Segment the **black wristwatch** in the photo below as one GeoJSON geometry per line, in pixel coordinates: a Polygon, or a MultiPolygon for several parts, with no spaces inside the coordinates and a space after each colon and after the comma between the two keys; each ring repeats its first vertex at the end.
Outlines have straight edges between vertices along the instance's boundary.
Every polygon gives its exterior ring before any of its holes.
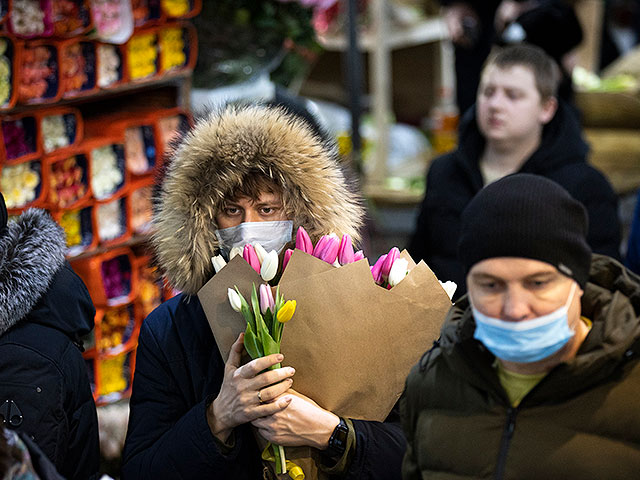
{"type": "Polygon", "coordinates": [[[346,449],[349,429],[344,419],[340,417],[340,421],[333,431],[328,443],[328,446],[324,453],[331,457],[338,458],[342,456],[346,449]]]}

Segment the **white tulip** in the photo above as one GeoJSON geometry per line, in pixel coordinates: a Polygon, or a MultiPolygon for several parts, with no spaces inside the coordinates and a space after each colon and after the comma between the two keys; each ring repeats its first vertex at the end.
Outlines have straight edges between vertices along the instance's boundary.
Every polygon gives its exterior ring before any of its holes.
{"type": "Polygon", "coordinates": [[[271,250],[267,255],[262,263],[261,268],[260,275],[264,281],[268,282],[274,278],[277,272],[278,266],[278,255],[275,250],[271,250]]]}
{"type": "Polygon", "coordinates": [[[229,256],[229,260],[233,259],[234,257],[238,255],[242,256],[243,250],[241,247],[236,246],[231,249],[229,256]]]}
{"type": "Polygon", "coordinates": [[[403,258],[399,258],[394,261],[389,272],[388,279],[388,283],[392,288],[405,278],[408,272],[408,261],[403,258]]]}
{"type": "Polygon", "coordinates": [[[253,246],[259,261],[261,265],[264,263],[266,256],[267,258],[267,253],[260,243],[256,242],[254,242],[253,246]]]}
{"type": "Polygon", "coordinates": [[[455,282],[451,281],[447,281],[443,283],[442,281],[439,281],[440,284],[445,291],[451,300],[457,288],[457,284],[455,282]]]}
{"type": "Polygon", "coordinates": [[[222,256],[221,255],[217,255],[213,257],[212,256],[211,260],[216,273],[218,273],[225,265],[226,267],[226,262],[222,256]]]}
{"type": "Polygon", "coordinates": [[[239,294],[234,289],[230,288],[228,288],[228,296],[229,302],[233,310],[237,312],[240,312],[242,307],[242,303],[239,294]]]}

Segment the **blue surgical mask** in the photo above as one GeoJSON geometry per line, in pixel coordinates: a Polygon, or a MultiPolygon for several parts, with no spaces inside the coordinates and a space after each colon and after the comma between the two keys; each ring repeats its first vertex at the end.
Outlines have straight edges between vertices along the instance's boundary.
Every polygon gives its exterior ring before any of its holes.
{"type": "Polygon", "coordinates": [[[569,328],[568,319],[568,309],[575,291],[575,282],[573,282],[567,303],[558,309],[546,315],[532,319],[516,322],[493,318],[483,314],[472,306],[472,310],[476,325],[474,337],[486,346],[497,358],[508,361],[522,363],[531,363],[547,358],[561,349],[575,333],[569,328]]]}
{"type": "Polygon", "coordinates": [[[293,225],[293,221],[266,221],[264,222],[245,222],[233,227],[216,230],[215,234],[218,240],[221,253],[227,259],[232,248],[237,247],[243,248],[247,244],[259,243],[267,252],[274,250],[279,253],[292,238],[293,225]]]}

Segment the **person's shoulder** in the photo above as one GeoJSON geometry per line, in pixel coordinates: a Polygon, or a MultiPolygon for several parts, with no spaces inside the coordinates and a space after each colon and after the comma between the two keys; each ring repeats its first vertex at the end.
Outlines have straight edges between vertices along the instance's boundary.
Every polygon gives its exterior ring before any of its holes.
{"type": "Polygon", "coordinates": [[[593,198],[594,196],[612,198],[616,196],[614,189],[604,174],[596,168],[586,162],[575,162],[563,166],[548,174],[549,178],[555,181],[572,194],[574,197],[579,199],[584,197],[593,198]]]}
{"type": "Polygon", "coordinates": [[[443,154],[433,159],[429,167],[428,173],[430,177],[435,177],[443,175],[456,170],[457,166],[456,160],[458,157],[458,153],[456,149],[454,151],[443,154]]]}
{"type": "Polygon", "coordinates": [[[197,296],[191,296],[181,293],[163,302],[158,306],[144,319],[141,331],[141,335],[146,336],[150,334],[158,340],[167,339],[174,336],[176,331],[187,331],[192,329],[186,327],[191,326],[202,318],[206,318],[203,313],[202,308],[197,296]]]}

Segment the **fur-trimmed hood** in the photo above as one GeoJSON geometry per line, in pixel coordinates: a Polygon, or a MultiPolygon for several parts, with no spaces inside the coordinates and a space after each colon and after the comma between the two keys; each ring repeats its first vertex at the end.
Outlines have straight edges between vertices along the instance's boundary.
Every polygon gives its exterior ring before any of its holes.
{"type": "Polygon", "coordinates": [[[218,243],[215,234],[217,227],[215,219],[226,197],[232,194],[250,171],[261,171],[282,188],[284,209],[294,224],[294,236],[298,226],[304,226],[314,241],[324,234],[334,232],[339,235],[348,234],[357,242],[364,212],[360,196],[345,178],[335,144],[322,136],[303,118],[281,107],[258,104],[228,105],[210,114],[198,123],[175,150],[156,199],[153,240],[158,264],[174,287],[189,294],[195,294],[213,274],[211,257],[217,253],[218,243]]]}
{"type": "Polygon", "coordinates": [[[0,237],[0,335],[29,315],[30,320],[53,327],[75,337],[88,333],[93,327],[93,319],[94,309],[85,286],[65,261],[66,242],[64,231],[44,210],[30,209],[25,212],[14,221],[8,223],[6,229],[0,237]]]}

